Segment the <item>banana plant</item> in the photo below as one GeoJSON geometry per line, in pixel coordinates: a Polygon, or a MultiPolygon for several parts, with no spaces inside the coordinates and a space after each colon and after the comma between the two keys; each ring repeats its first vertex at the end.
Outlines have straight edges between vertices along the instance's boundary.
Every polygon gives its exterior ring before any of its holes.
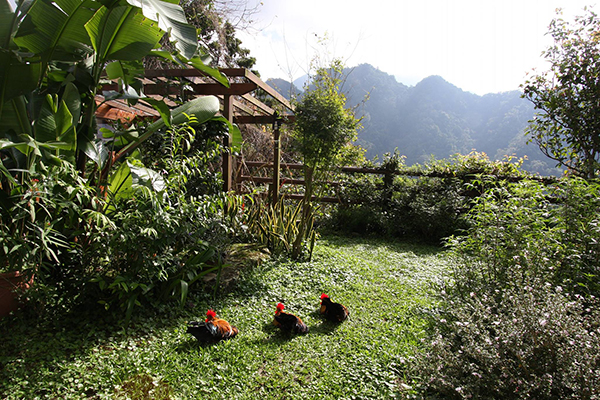
{"type": "MultiPolygon", "coordinates": [[[[21,0],[15,8],[10,0],[0,0],[0,138],[17,142],[23,132],[40,142],[63,142],[58,151],[44,152],[44,158],[60,157],[76,164],[83,174],[87,159],[94,160],[100,172],[107,159],[107,151],[97,137],[95,96],[105,73],[110,77],[119,79],[122,84],[120,97],[133,93],[143,97],[138,84],[141,70],[139,60],[148,55],[165,57],[182,64],[199,68],[224,84],[228,84],[227,79],[220,72],[205,65],[199,48],[195,29],[187,24],[183,11],[175,0],[124,0],[106,1],[84,0],[21,0]],[[158,43],[166,31],[175,45],[175,54],[157,50],[158,43]]],[[[11,153],[14,166],[18,166],[23,157],[16,150],[11,153]]],[[[167,106],[156,101],[152,104],[164,115],[167,106]]],[[[148,136],[140,136],[127,146],[136,147],[148,136]]],[[[216,98],[205,102],[215,104],[216,98]]]]}

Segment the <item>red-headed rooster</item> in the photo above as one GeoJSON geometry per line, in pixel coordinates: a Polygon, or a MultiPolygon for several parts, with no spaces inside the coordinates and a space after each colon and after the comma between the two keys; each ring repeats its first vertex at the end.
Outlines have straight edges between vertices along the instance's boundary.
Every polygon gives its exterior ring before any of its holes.
{"type": "Polygon", "coordinates": [[[193,335],[198,341],[205,342],[214,342],[232,338],[239,333],[237,327],[231,326],[225,319],[216,318],[216,312],[208,309],[206,321],[202,322],[193,321],[188,323],[187,332],[193,335]]]}
{"type": "Polygon", "coordinates": [[[283,331],[303,334],[307,333],[309,329],[305,323],[298,317],[292,314],[284,312],[283,311],[285,307],[282,303],[278,303],[273,323],[274,325],[279,327],[283,331]]]}
{"type": "Polygon", "coordinates": [[[327,320],[334,322],[341,322],[347,319],[349,315],[348,309],[343,305],[338,303],[332,302],[328,295],[323,292],[320,298],[321,302],[320,312],[327,320]]]}

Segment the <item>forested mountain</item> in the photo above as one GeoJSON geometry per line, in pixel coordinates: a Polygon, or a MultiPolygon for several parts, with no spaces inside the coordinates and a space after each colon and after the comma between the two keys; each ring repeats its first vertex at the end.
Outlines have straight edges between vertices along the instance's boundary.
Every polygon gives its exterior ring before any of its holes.
{"type": "MultiPolygon", "coordinates": [[[[544,156],[535,144],[527,144],[524,130],[535,111],[530,102],[521,98],[521,92],[515,91],[479,96],[462,90],[438,76],[430,76],[412,87],[397,82],[394,77],[367,64],[345,70],[345,79],[342,89],[347,94],[348,106],[357,106],[357,115],[363,117],[358,143],[366,149],[368,158],[379,157],[397,148],[400,154],[405,155],[407,165],[429,162],[432,155],[439,160],[457,153],[466,154],[474,150],[486,153],[492,159],[501,159],[506,155],[527,156],[524,169],[544,175],[557,174],[553,161],[544,156]]],[[[273,80],[268,82],[279,90],[288,97],[291,89],[295,94],[302,91],[284,80],[273,80]]]]}

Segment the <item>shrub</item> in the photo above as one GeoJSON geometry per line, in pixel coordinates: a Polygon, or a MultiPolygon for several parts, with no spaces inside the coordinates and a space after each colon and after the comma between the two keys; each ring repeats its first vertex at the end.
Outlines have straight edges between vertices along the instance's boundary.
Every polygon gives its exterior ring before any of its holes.
{"type": "Polygon", "coordinates": [[[191,286],[207,273],[217,270],[222,266],[221,256],[229,242],[230,228],[224,220],[223,201],[216,196],[181,202],[174,208],[162,202],[152,193],[136,193],[135,197],[118,203],[116,210],[110,217],[116,228],[105,232],[95,241],[92,249],[86,253],[86,262],[93,266],[96,275],[93,280],[101,291],[99,297],[105,306],[118,305],[125,313],[125,320],[129,320],[136,304],[146,301],[162,300],[174,297],[183,303],[191,286]]]}
{"type": "Polygon", "coordinates": [[[480,295],[473,293],[468,301],[447,298],[448,313],[442,313],[436,325],[427,352],[419,354],[416,372],[421,378],[426,392],[447,398],[510,399],[528,398],[541,399],[591,399],[600,397],[600,328],[600,316],[596,308],[599,304],[595,299],[585,307],[579,296],[572,300],[557,287],[537,281],[533,286],[515,287],[495,295],[480,295]]]}
{"type": "Polygon", "coordinates": [[[487,192],[479,198],[468,216],[469,230],[467,235],[449,238],[448,243],[457,259],[454,288],[464,299],[469,292],[488,293],[498,288],[526,285],[532,278],[567,287],[569,292],[596,295],[600,294],[600,277],[598,264],[600,257],[598,218],[600,214],[600,199],[598,195],[599,185],[576,179],[567,179],[549,187],[537,182],[528,181],[496,188],[487,192]]]}
{"type": "Polygon", "coordinates": [[[160,191],[147,187],[139,178],[125,192],[116,192],[106,213],[113,227],[94,237],[91,246],[86,252],[84,262],[93,266],[94,276],[92,280],[100,291],[100,302],[108,308],[117,305],[125,312],[124,321],[130,320],[134,307],[143,301],[150,302],[174,298],[183,304],[192,285],[208,273],[220,270],[223,266],[222,257],[231,241],[239,224],[241,200],[213,189],[221,184],[220,175],[205,173],[221,152],[221,147],[212,140],[201,141],[205,151],[195,145],[196,131],[192,121],[179,125],[162,134],[161,141],[165,145],[160,148],[156,137],[144,146],[154,158],[148,156],[145,161],[161,171],[161,178],[164,182],[160,191]],[[196,195],[190,193],[191,181],[197,184],[193,191],[196,195]]]}
{"type": "Polygon", "coordinates": [[[338,213],[333,216],[332,225],[340,230],[380,233],[387,236],[402,237],[414,237],[419,239],[438,243],[444,238],[460,232],[468,227],[465,216],[472,206],[474,199],[491,187],[501,187],[507,178],[521,177],[525,175],[518,169],[522,160],[490,161],[484,153],[472,153],[466,156],[457,155],[448,160],[433,160],[425,166],[406,167],[403,163],[403,158],[397,153],[386,155],[380,168],[395,173],[378,177],[357,174],[342,181],[342,191],[340,195],[346,202],[339,207],[338,213]],[[363,225],[357,221],[368,222],[363,225]]]}
{"type": "Polygon", "coordinates": [[[441,309],[432,321],[432,338],[427,344],[425,352],[417,358],[415,371],[422,371],[422,386],[425,391],[440,394],[450,398],[529,398],[544,399],[573,398],[598,398],[600,394],[599,314],[597,310],[599,253],[596,244],[600,240],[597,222],[599,200],[597,184],[569,178],[548,188],[532,181],[492,188],[480,198],[468,215],[470,227],[465,236],[450,238],[448,242],[455,265],[445,288],[441,309]]]}
{"type": "Polygon", "coordinates": [[[34,275],[34,285],[26,292],[30,303],[38,316],[72,307],[80,296],[83,287],[88,278],[86,265],[81,263],[81,255],[88,236],[97,232],[100,221],[95,210],[103,205],[102,199],[97,196],[96,189],[87,185],[71,164],[55,159],[56,165],[47,165],[40,161],[35,168],[28,170],[12,170],[17,179],[8,174],[4,176],[0,193],[0,272],[16,270],[26,274],[34,275]]]}
{"type": "MultiPolygon", "coordinates": [[[[250,240],[258,243],[268,248],[272,254],[293,256],[294,244],[299,235],[304,234],[308,240],[303,243],[300,256],[311,258],[317,235],[315,228],[311,222],[303,234],[299,226],[303,205],[303,203],[287,200],[283,196],[274,206],[257,196],[255,200],[245,202],[244,218],[247,228],[246,233],[250,240]]],[[[311,207],[310,221],[314,221],[314,215],[320,207],[311,207]]]]}

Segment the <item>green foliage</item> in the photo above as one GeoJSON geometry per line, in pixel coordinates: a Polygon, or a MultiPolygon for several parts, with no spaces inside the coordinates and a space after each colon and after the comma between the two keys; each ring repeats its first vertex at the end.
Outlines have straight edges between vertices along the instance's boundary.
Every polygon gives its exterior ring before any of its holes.
{"type": "Polygon", "coordinates": [[[177,140],[172,134],[175,130],[158,131],[151,135],[145,143],[140,147],[143,165],[147,165],[156,171],[166,172],[169,165],[170,175],[175,175],[177,170],[182,175],[178,177],[181,187],[185,189],[187,196],[196,197],[208,194],[215,194],[222,191],[221,158],[223,150],[222,139],[228,133],[226,125],[219,121],[212,120],[200,125],[187,123],[184,127],[184,131],[190,134],[177,140]],[[180,146],[180,151],[171,152],[172,146],[180,146]],[[184,157],[176,156],[183,151],[184,157]]]}
{"type": "Polygon", "coordinates": [[[600,249],[596,244],[600,239],[597,222],[600,203],[597,196],[599,185],[569,178],[549,188],[539,183],[527,182],[492,189],[481,197],[469,215],[470,228],[468,235],[451,238],[449,242],[461,257],[468,261],[459,264],[461,268],[454,273],[465,278],[455,283],[455,288],[465,298],[471,291],[488,293],[513,286],[525,286],[533,279],[568,287],[567,292],[598,296],[600,292],[600,276],[596,261],[600,259],[600,249]]]}
{"type": "MultiPolygon", "coordinates": [[[[67,0],[18,2],[16,10],[3,0],[0,4],[0,148],[2,158],[0,181],[0,201],[2,269],[28,269],[36,274],[37,300],[48,309],[76,298],[89,299],[96,288],[107,306],[117,304],[125,311],[123,320],[129,320],[135,305],[143,300],[175,297],[183,304],[191,285],[206,273],[221,266],[220,259],[232,221],[228,214],[231,201],[222,197],[190,197],[186,190],[188,183],[209,160],[189,157],[184,154],[193,139],[194,130],[186,121],[191,118],[195,127],[213,118],[219,109],[219,99],[210,95],[187,102],[171,111],[164,101],[145,98],[142,89],[143,66],[139,60],[148,55],[166,58],[183,66],[197,68],[227,86],[227,78],[203,63],[195,29],[187,24],[182,8],[176,3],[161,0],[104,2],[67,0]],[[96,124],[97,92],[107,77],[117,82],[119,90],[103,94],[105,100],[126,99],[132,103],[143,97],[160,112],[162,119],[146,126],[113,131],[102,128],[100,138],[96,124]],[[170,128],[167,165],[159,173],[142,165],[137,147],[155,133],[170,128]],[[164,34],[175,43],[171,52],[154,51],[164,34]]],[[[239,139],[239,129],[226,122],[229,133],[239,139]]],[[[218,147],[208,156],[213,158],[218,147]]]]}
{"type": "Polygon", "coordinates": [[[96,197],[96,191],[88,186],[69,163],[46,167],[43,163],[36,164],[41,170],[22,171],[17,180],[13,179],[9,180],[10,184],[0,192],[0,224],[2,228],[0,235],[0,271],[12,270],[25,271],[35,274],[52,272],[55,268],[59,268],[64,255],[70,251],[70,247],[79,245],[72,242],[85,230],[92,228],[88,225],[86,214],[91,215],[95,207],[101,206],[101,200],[96,197]]]}
{"type": "Polygon", "coordinates": [[[343,154],[345,148],[356,139],[357,130],[360,122],[354,117],[352,110],[346,108],[346,96],[340,91],[342,67],[340,61],[336,61],[328,68],[323,68],[318,70],[311,83],[312,85],[295,105],[294,143],[297,151],[302,157],[304,165],[314,170],[325,170],[336,164],[336,158],[343,154]]]}
{"type": "Polygon", "coordinates": [[[218,66],[237,67],[251,69],[256,62],[255,58],[250,56],[250,51],[242,46],[241,40],[236,37],[236,31],[237,25],[250,18],[259,5],[251,8],[246,0],[229,1],[225,3],[213,0],[185,0],[180,3],[188,18],[189,23],[199,31],[199,38],[212,58],[212,65],[218,66]]]}
{"type": "MultiPolygon", "coordinates": [[[[141,172],[146,170],[135,166],[140,161],[132,159],[122,163],[110,180],[111,186],[119,188],[108,192],[113,194],[107,214],[114,227],[93,238],[93,245],[86,253],[84,262],[92,265],[95,275],[92,281],[99,285],[101,302],[108,308],[117,304],[124,312],[124,321],[129,321],[136,305],[141,305],[143,300],[150,302],[174,298],[183,305],[193,285],[207,274],[220,271],[223,266],[222,256],[238,226],[239,200],[234,196],[228,196],[220,192],[200,194],[197,198],[188,192],[189,181],[198,179],[212,160],[206,156],[220,154],[220,147],[214,148],[212,154],[193,147],[196,138],[193,118],[187,123],[174,126],[163,134],[158,143],[167,144],[154,154],[155,165],[162,172],[159,177],[152,176],[146,180],[141,172]]],[[[213,176],[213,182],[206,182],[209,188],[220,182],[219,176],[213,176]]],[[[151,148],[152,141],[145,146],[151,148]]]]}
{"type": "Polygon", "coordinates": [[[346,97],[340,92],[341,76],[343,68],[340,60],[332,61],[330,68],[319,68],[311,83],[312,87],[304,93],[301,99],[295,105],[295,119],[293,136],[295,149],[302,157],[304,169],[305,190],[299,222],[299,231],[293,245],[292,256],[297,259],[301,256],[302,244],[305,239],[310,239],[308,235],[314,222],[314,211],[312,207],[312,198],[315,193],[314,181],[319,179],[335,165],[341,161],[347,153],[351,153],[352,143],[355,139],[359,123],[352,110],[346,108],[346,97]]]}
{"type": "Polygon", "coordinates": [[[501,186],[505,179],[524,177],[525,175],[519,168],[521,162],[510,159],[499,162],[493,162],[484,154],[474,152],[466,156],[456,155],[448,160],[433,160],[424,166],[405,167],[403,158],[397,152],[385,156],[381,168],[394,174],[378,176],[367,174],[355,174],[342,181],[340,196],[346,201],[333,213],[331,222],[334,229],[347,230],[352,232],[382,234],[388,236],[417,238],[431,242],[438,243],[444,238],[460,231],[468,226],[465,214],[473,206],[473,199],[491,187],[501,186]]]}
{"type": "Polygon", "coordinates": [[[600,385],[600,357],[597,350],[600,345],[598,305],[597,301],[584,301],[580,298],[571,299],[557,288],[539,283],[532,286],[514,287],[496,295],[480,294],[474,292],[468,301],[452,299],[447,303],[447,313],[443,313],[436,323],[427,351],[417,355],[414,371],[423,383],[424,394],[450,399],[476,398],[481,399],[594,399],[598,397],[600,385]]]}
{"type": "MultiPolygon", "coordinates": [[[[286,200],[283,196],[274,207],[269,203],[259,200],[251,202],[245,208],[245,216],[248,229],[247,233],[250,239],[268,248],[272,254],[277,256],[282,255],[291,256],[294,244],[300,233],[299,226],[301,222],[299,221],[302,210],[302,203],[286,200]]],[[[317,234],[314,224],[307,226],[306,236],[308,239],[308,248],[301,254],[312,254],[317,234]]],[[[314,215],[311,215],[310,221],[314,222],[314,215]]],[[[316,212],[315,207],[310,210],[316,212]]]]}
{"type": "Polygon", "coordinates": [[[589,351],[598,347],[600,316],[597,312],[597,300],[600,290],[598,214],[600,210],[597,184],[571,178],[548,187],[539,183],[529,182],[493,187],[481,197],[468,215],[470,227],[466,234],[449,240],[454,260],[452,273],[442,293],[443,305],[432,319],[434,325],[429,349],[421,355],[415,369],[423,372],[423,388],[450,398],[597,398],[600,379],[600,357],[597,351],[589,351]]]}
{"type": "MultiPolygon", "coordinates": [[[[72,2],[61,0],[51,3],[40,1],[20,3],[14,12],[4,0],[1,24],[7,28],[1,32],[0,49],[5,56],[0,63],[0,71],[4,72],[0,81],[0,138],[19,144],[27,142],[28,136],[38,143],[54,145],[52,151],[41,147],[41,156],[45,161],[56,163],[56,156],[75,164],[83,173],[88,157],[96,165],[89,176],[90,182],[101,184],[114,159],[107,157],[108,147],[114,150],[115,141],[97,139],[95,115],[97,106],[95,98],[104,72],[112,79],[118,80],[120,91],[107,94],[108,99],[125,98],[133,101],[143,97],[140,77],[144,71],[138,60],[151,53],[166,31],[175,44],[174,54],[154,53],[200,69],[227,85],[226,80],[218,71],[206,67],[198,56],[198,47],[195,29],[186,23],[182,9],[176,4],[160,0],[152,0],[141,3],[134,1],[119,1],[104,5],[93,1],[72,2]]],[[[128,145],[116,158],[121,158],[126,150],[131,150],[147,137],[132,135],[119,137],[119,146],[128,145]]],[[[16,146],[9,159],[2,161],[9,168],[23,168],[20,148],[16,146]]],[[[198,101],[206,105],[204,112],[212,112],[208,118],[197,116],[201,122],[211,118],[218,110],[218,101],[214,98],[206,98],[198,101]]],[[[149,100],[164,114],[167,108],[163,102],[149,100]]],[[[157,129],[160,122],[149,128],[157,129]]]]}
{"type": "Polygon", "coordinates": [[[545,50],[544,57],[550,64],[550,70],[532,77],[523,84],[524,97],[531,101],[539,111],[529,127],[527,132],[545,154],[559,164],[565,166],[580,176],[588,178],[597,177],[600,166],[600,143],[597,132],[600,128],[600,122],[596,110],[599,99],[600,55],[600,21],[595,13],[588,11],[586,15],[576,17],[573,25],[559,18],[552,20],[548,31],[554,40],[554,45],[545,50]]]}
{"type": "Polygon", "coordinates": [[[141,301],[165,300],[173,297],[183,304],[191,287],[203,276],[222,267],[220,253],[227,242],[228,228],[221,220],[222,216],[217,212],[223,206],[218,199],[205,198],[200,201],[180,202],[172,207],[162,201],[150,192],[135,191],[132,199],[119,201],[115,210],[110,217],[116,228],[95,238],[92,249],[87,250],[85,262],[90,264],[95,272],[92,282],[96,282],[101,292],[99,297],[105,306],[117,305],[121,307],[126,322],[130,319],[136,305],[141,305],[141,301]],[[208,212],[210,207],[214,207],[216,211],[208,212]]]}

